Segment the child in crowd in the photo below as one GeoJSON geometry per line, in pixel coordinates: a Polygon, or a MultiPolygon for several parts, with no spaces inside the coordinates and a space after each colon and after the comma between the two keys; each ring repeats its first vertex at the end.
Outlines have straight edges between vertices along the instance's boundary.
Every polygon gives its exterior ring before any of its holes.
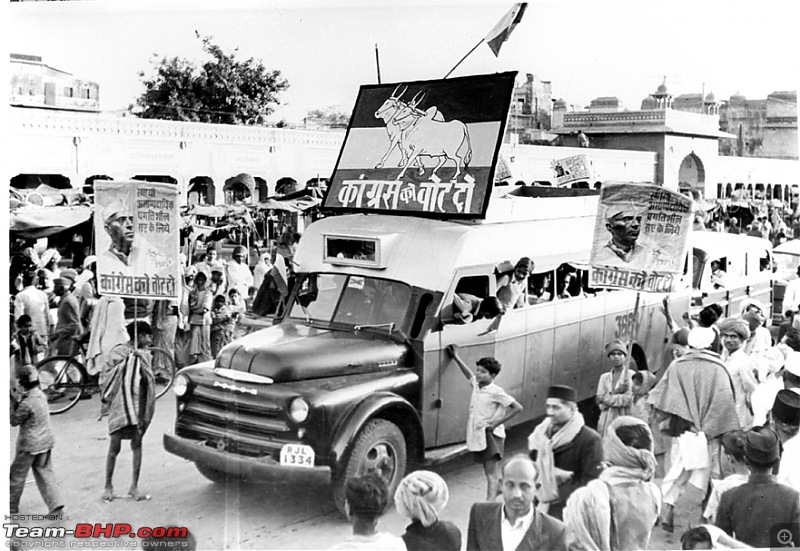
{"type": "Polygon", "coordinates": [[[336,550],[370,550],[405,551],[406,547],[402,538],[388,533],[377,531],[377,522],[389,504],[389,492],[383,480],[376,474],[370,474],[359,477],[348,478],[345,483],[345,507],[347,515],[352,527],[352,534],[342,543],[332,548],[336,550]]]}
{"type": "Polygon", "coordinates": [[[10,420],[12,426],[19,426],[16,453],[10,468],[10,514],[18,514],[20,501],[29,472],[32,468],[35,481],[42,497],[48,508],[49,514],[59,514],[63,512],[63,506],[54,474],[51,453],[54,443],[46,397],[39,387],[38,373],[33,365],[26,365],[19,368],[19,384],[22,390],[21,394],[12,393],[10,420]]]}
{"type": "Polygon", "coordinates": [[[487,488],[486,501],[494,501],[499,491],[499,481],[497,473],[497,466],[503,455],[505,432],[503,423],[522,411],[522,406],[494,382],[502,367],[499,361],[490,357],[481,358],[476,363],[476,370],[474,374],[458,355],[458,346],[453,344],[447,347],[448,352],[457,364],[473,388],[466,434],[467,448],[472,452],[475,463],[482,463],[487,480],[487,488]]]}
{"type": "Polygon", "coordinates": [[[236,340],[244,336],[244,328],[240,325],[246,313],[247,307],[244,299],[238,289],[233,288],[229,290],[229,303],[234,323],[234,327],[232,340],[236,340]]]}
{"type": "Polygon", "coordinates": [[[232,311],[228,306],[226,298],[224,294],[215,296],[211,312],[210,344],[212,358],[216,358],[223,347],[231,342],[235,323],[232,311]]]}
{"type": "Polygon", "coordinates": [[[138,483],[142,458],[142,439],[153,417],[155,406],[155,378],[152,368],[151,354],[147,349],[152,343],[152,330],[148,322],[138,321],[127,325],[129,341],[115,346],[108,355],[104,369],[102,396],[102,401],[108,405],[108,419],[110,440],[106,464],[105,487],[102,499],[108,502],[115,498],[112,482],[116,459],[121,449],[121,440],[126,439],[131,440],[131,449],[133,453],[133,468],[132,481],[129,493],[130,497],[138,501],[149,499],[147,495],[139,492],[138,483]]]}
{"type": "Polygon", "coordinates": [[[31,316],[23,313],[16,321],[16,331],[12,339],[12,348],[14,359],[14,363],[11,368],[15,370],[25,365],[36,365],[42,358],[42,354],[47,348],[33,328],[31,316]]]}
{"type": "Polygon", "coordinates": [[[720,500],[723,493],[748,482],[750,471],[745,459],[745,432],[738,430],[725,433],[721,440],[722,452],[720,456],[720,469],[724,478],[720,480],[711,480],[712,490],[702,517],[710,524],[715,524],[720,500]]]}

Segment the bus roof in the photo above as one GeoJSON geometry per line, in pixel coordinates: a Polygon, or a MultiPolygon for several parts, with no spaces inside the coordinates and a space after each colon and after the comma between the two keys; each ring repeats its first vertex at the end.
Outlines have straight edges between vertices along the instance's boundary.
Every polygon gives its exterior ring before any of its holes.
{"type": "Polygon", "coordinates": [[[714,251],[714,256],[719,257],[727,255],[734,251],[740,251],[744,248],[753,249],[772,249],[772,245],[768,240],[756,237],[737,234],[731,234],[722,232],[700,231],[693,231],[690,239],[690,243],[692,247],[700,249],[708,253],[714,251]]]}
{"type": "Polygon", "coordinates": [[[572,197],[554,199],[508,198],[501,207],[495,208],[491,219],[478,222],[462,222],[379,214],[340,215],[316,221],[308,227],[299,244],[295,259],[299,272],[330,272],[388,278],[435,291],[445,291],[449,286],[456,268],[499,263],[505,261],[515,262],[522,256],[529,256],[535,263],[534,272],[552,269],[565,262],[588,264],[596,213],[597,197],[572,197]],[[326,236],[377,239],[382,244],[380,268],[345,265],[324,258],[326,236]]]}

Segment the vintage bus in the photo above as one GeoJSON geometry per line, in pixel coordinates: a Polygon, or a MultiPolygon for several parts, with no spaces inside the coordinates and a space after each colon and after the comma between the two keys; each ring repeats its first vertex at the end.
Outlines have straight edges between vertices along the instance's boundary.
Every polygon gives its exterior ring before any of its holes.
{"type": "MultiPolygon", "coordinates": [[[[341,215],[319,220],[308,227],[296,252],[296,283],[281,323],[246,336],[224,348],[214,361],[183,369],[176,377],[177,415],[174,431],[163,435],[165,450],[194,462],[203,476],[218,482],[231,475],[255,479],[317,478],[332,483],[336,505],[342,508],[344,479],[372,470],[380,473],[393,490],[408,468],[442,461],[463,452],[471,388],[445,349],[455,343],[469,366],[483,356],[495,356],[504,366],[496,381],[525,407],[514,425],[544,416],[546,389],[553,384],[571,384],[586,404],[593,403],[598,379],[607,366],[603,345],[614,338],[633,340],[632,355],[639,369],[659,370],[669,333],[660,308],[663,295],[642,293],[638,316],[634,316],[635,292],[589,288],[588,263],[597,206],[597,195],[547,199],[509,195],[493,197],[485,220],[460,222],[380,214],[341,215]],[[526,303],[494,319],[480,319],[464,324],[454,323],[453,304],[456,292],[482,297],[496,296],[498,271],[527,256],[534,261],[526,303]]],[[[691,289],[687,287],[672,294],[672,313],[678,317],[690,309],[691,289]]]]}

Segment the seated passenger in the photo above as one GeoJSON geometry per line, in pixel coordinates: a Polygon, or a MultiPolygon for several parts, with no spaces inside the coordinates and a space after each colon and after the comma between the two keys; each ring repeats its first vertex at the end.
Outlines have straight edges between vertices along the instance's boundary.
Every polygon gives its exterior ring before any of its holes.
{"type": "Polygon", "coordinates": [[[565,271],[558,275],[557,286],[557,296],[561,299],[568,299],[577,296],[572,294],[570,289],[573,284],[574,272],[569,271],[565,271]]]}
{"type": "Polygon", "coordinates": [[[551,285],[551,279],[550,272],[539,274],[533,274],[530,279],[529,293],[528,304],[535,304],[552,301],[553,295],[551,285]]]}
{"type": "Polygon", "coordinates": [[[715,288],[721,288],[725,287],[726,278],[727,274],[722,268],[720,261],[715,260],[711,262],[711,281],[715,288]]]}
{"type": "Polygon", "coordinates": [[[514,308],[519,308],[527,303],[527,295],[528,277],[532,269],[534,264],[530,258],[526,257],[522,257],[517,262],[513,271],[501,275],[497,282],[497,297],[505,309],[514,308]]]}
{"type": "Polygon", "coordinates": [[[449,320],[444,320],[445,323],[455,321],[455,323],[466,324],[476,320],[486,318],[491,319],[496,317],[505,313],[505,309],[496,297],[487,297],[483,299],[474,295],[466,293],[455,293],[453,303],[453,319],[449,320]]]}

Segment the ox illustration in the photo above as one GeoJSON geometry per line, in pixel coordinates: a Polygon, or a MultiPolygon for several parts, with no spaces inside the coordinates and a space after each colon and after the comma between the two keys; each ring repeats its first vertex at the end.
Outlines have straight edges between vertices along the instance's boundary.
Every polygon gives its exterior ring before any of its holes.
{"type": "Polygon", "coordinates": [[[393,121],[401,130],[400,138],[401,148],[407,153],[407,159],[396,179],[402,179],[406,171],[421,156],[438,157],[437,164],[431,173],[431,178],[436,177],[436,173],[448,159],[454,161],[456,169],[451,181],[455,183],[462,172],[462,166],[466,169],[472,158],[472,149],[467,125],[458,120],[446,121],[435,105],[422,112],[417,106],[422,100],[424,96],[400,108],[393,121]]]}

